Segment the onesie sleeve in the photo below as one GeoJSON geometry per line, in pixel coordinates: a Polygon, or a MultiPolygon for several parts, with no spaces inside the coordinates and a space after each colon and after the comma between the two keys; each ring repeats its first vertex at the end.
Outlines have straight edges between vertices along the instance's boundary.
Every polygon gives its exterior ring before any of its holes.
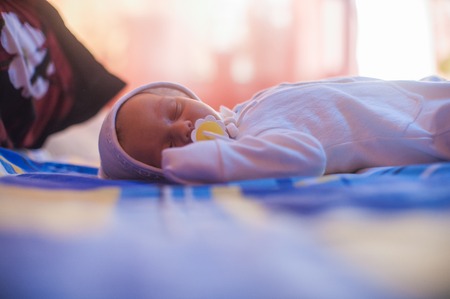
{"type": "Polygon", "coordinates": [[[246,136],[239,139],[230,141],[218,140],[204,141],[191,144],[184,147],[165,149],[162,155],[162,166],[164,174],[170,181],[193,184],[200,183],[217,183],[230,181],[273,177],[300,176],[319,176],[325,172],[326,158],[324,151],[319,141],[310,135],[296,131],[284,129],[272,129],[255,136],[246,136]]]}

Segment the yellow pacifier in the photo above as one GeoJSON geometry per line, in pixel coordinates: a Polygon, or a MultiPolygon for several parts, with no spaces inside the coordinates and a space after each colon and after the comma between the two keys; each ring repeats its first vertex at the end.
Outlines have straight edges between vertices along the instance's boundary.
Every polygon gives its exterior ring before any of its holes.
{"type": "Polygon", "coordinates": [[[213,115],[209,115],[203,119],[198,119],[195,123],[194,129],[191,134],[191,138],[193,142],[208,140],[217,139],[215,138],[222,139],[228,139],[229,137],[226,130],[224,123],[216,119],[213,115]]]}

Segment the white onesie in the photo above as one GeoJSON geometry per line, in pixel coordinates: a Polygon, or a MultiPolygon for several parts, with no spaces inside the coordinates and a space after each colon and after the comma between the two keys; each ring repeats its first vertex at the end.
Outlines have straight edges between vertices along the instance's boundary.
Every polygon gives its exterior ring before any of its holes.
{"type": "Polygon", "coordinates": [[[354,172],[367,167],[402,165],[450,160],[450,82],[445,80],[433,81],[386,81],[362,77],[353,77],[292,84],[285,83],[260,92],[248,101],[238,105],[233,109],[234,121],[238,129],[235,139],[230,141],[218,140],[197,142],[184,147],[164,149],[162,164],[164,175],[171,180],[183,183],[212,183],[248,179],[295,176],[317,176],[330,173],[354,172]]]}

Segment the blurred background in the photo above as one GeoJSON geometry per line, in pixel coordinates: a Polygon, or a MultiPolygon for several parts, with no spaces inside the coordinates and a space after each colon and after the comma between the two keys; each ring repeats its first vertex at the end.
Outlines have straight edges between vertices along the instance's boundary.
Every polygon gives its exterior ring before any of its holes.
{"type": "Polygon", "coordinates": [[[419,79],[434,73],[450,79],[450,0],[208,0],[50,0],[63,17],[68,27],[78,38],[109,70],[118,75],[128,83],[124,92],[151,81],[175,81],[190,87],[206,102],[216,109],[221,105],[230,107],[249,98],[257,91],[281,82],[313,80],[339,76],[358,75],[375,77],[383,79],[419,79]]]}
{"type": "Polygon", "coordinates": [[[191,87],[207,102],[216,108],[221,104],[231,106],[248,98],[258,90],[285,81],[312,80],[335,76],[355,75],[372,76],[385,79],[417,79],[435,73],[450,76],[450,1],[444,0],[205,0],[49,0],[62,15],[67,25],[95,56],[111,70],[127,81],[129,90],[147,82],[163,80],[176,81],[191,87]]]}

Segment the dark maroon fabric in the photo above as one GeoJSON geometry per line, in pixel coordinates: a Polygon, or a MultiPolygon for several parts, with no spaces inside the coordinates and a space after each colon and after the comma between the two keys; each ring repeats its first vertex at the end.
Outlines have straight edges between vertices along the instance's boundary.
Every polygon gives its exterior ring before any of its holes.
{"type": "Polygon", "coordinates": [[[45,0],[0,0],[0,7],[0,142],[2,147],[15,148],[40,148],[48,136],[71,125],[85,121],[94,115],[126,85],[123,81],[105,69],[66,27],[58,12],[45,0]],[[17,72],[27,68],[27,72],[17,72]]]}

